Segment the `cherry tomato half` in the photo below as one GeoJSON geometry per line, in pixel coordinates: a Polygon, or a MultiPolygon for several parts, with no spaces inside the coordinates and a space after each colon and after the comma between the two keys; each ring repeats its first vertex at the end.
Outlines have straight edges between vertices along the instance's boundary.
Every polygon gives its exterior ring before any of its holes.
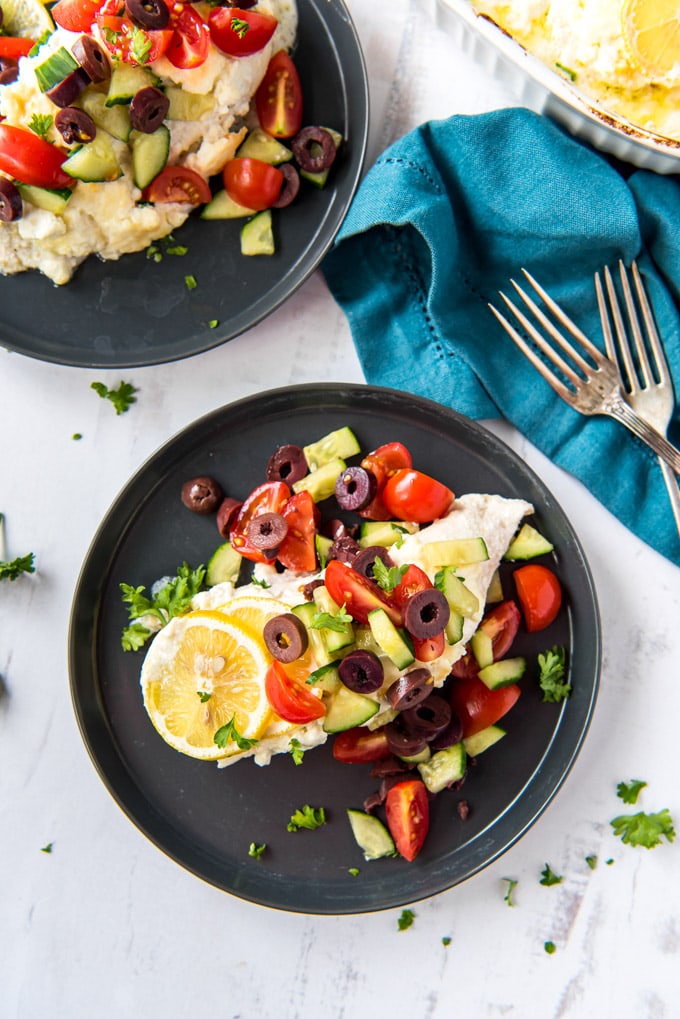
{"type": "Polygon", "coordinates": [[[6,58],[16,60],[28,54],[35,44],[33,39],[23,37],[5,36],[0,36],[0,58],[6,58]]]}
{"type": "Polygon", "coordinates": [[[332,751],[335,759],[344,763],[370,763],[390,757],[391,753],[387,740],[386,732],[384,727],[371,731],[363,725],[337,734],[334,739],[332,751]]]}
{"type": "Polygon", "coordinates": [[[446,644],[446,639],[445,632],[443,631],[433,637],[421,638],[412,637],[415,659],[420,662],[430,662],[440,658],[444,652],[446,644]]]}
{"type": "Polygon", "coordinates": [[[329,594],[339,606],[345,606],[347,612],[359,623],[368,624],[368,612],[378,608],[383,608],[396,626],[402,626],[402,615],[400,610],[377,584],[339,560],[331,560],[326,567],[324,582],[329,594]]]}
{"type": "Polygon", "coordinates": [[[256,110],[261,127],[268,134],[278,138],[290,138],[298,133],[302,125],[303,105],[302,88],[297,70],[291,58],[284,50],[279,50],[271,59],[264,77],[256,93],[255,100],[256,110]]]}
{"type": "Polygon", "coordinates": [[[144,191],[143,196],[144,200],[157,204],[175,202],[189,203],[193,205],[203,204],[210,201],[212,194],[207,181],[200,174],[188,167],[176,166],[166,166],[144,191]]]}
{"type": "Polygon", "coordinates": [[[96,13],[102,5],[103,0],[60,0],[52,7],[50,12],[57,25],[69,31],[76,32],[87,32],[94,22],[96,13]]]}
{"type": "MultiPolygon", "coordinates": [[[[479,628],[491,638],[492,644],[493,660],[497,661],[508,653],[517,633],[521,619],[520,612],[515,601],[510,598],[497,605],[486,613],[479,628]]],[[[479,671],[479,667],[473,653],[468,648],[466,654],[455,663],[452,668],[452,673],[455,677],[464,678],[476,677],[479,671]]]]}
{"type": "MultiPolygon", "coordinates": [[[[112,56],[129,64],[148,64],[166,52],[173,36],[172,24],[162,30],[150,30],[138,28],[125,14],[124,6],[117,0],[97,0],[94,16],[94,21],[99,29],[102,42],[112,56]]],[[[174,16],[171,12],[171,23],[174,16]]],[[[83,14],[84,20],[88,14],[83,14]]]]}
{"type": "Polygon", "coordinates": [[[223,171],[223,178],[226,191],[235,202],[252,210],[260,211],[271,207],[280,194],[284,178],[279,169],[259,159],[244,157],[238,157],[227,162],[223,171]]]}
{"type": "Polygon", "coordinates": [[[380,496],[386,480],[400,469],[412,467],[412,459],[409,451],[402,443],[395,441],[380,446],[363,458],[361,466],[370,471],[376,478],[378,486],[376,496],[369,505],[359,511],[359,515],[366,519],[375,520],[387,520],[391,515],[380,496]]]}
{"type": "Polygon", "coordinates": [[[67,155],[28,129],[0,123],[0,170],[25,184],[48,188],[64,188],[74,183],[73,179],[60,168],[67,155]]]}
{"type": "Polygon", "coordinates": [[[173,15],[171,21],[173,32],[168,46],[165,52],[167,58],[177,69],[187,69],[199,66],[205,61],[210,50],[211,39],[209,27],[192,6],[182,5],[179,13],[173,15]]]}
{"type": "Polygon", "coordinates": [[[325,706],[321,698],[315,695],[307,686],[292,679],[285,672],[280,662],[274,659],[267,672],[265,678],[265,692],[270,705],[276,713],[284,720],[294,724],[305,724],[325,716],[325,706]]]}
{"type": "Polygon", "coordinates": [[[412,468],[404,468],[397,471],[387,479],[380,495],[391,516],[401,520],[428,523],[443,516],[450,507],[454,499],[454,493],[445,485],[425,474],[412,468]]]}
{"type": "Polygon", "coordinates": [[[448,686],[448,698],[452,709],[459,719],[462,726],[463,738],[473,735],[498,722],[518,700],[521,690],[519,684],[511,684],[492,690],[487,687],[476,675],[470,677],[451,680],[448,686]]]}
{"type": "Polygon", "coordinates": [[[531,632],[542,630],[551,624],[558,614],[562,600],[562,591],[560,582],[552,570],[542,564],[532,563],[516,569],[513,576],[526,627],[531,632]]]}
{"type": "Polygon", "coordinates": [[[263,49],[270,40],[278,24],[277,19],[272,15],[251,10],[244,10],[237,7],[216,7],[211,11],[208,21],[210,35],[214,44],[225,54],[235,57],[249,56],[263,49]]]}
{"type": "Polygon", "coordinates": [[[282,513],[291,495],[289,487],[284,482],[266,482],[253,490],[244,502],[230,531],[229,539],[234,549],[249,560],[257,562],[265,562],[269,561],[261,550],[252,545],[248,538],[247,533],[248,526],[255,517],[262,513],[269,512],[282,513]]]}
{"type": "Polygon", "coordinates": [[[385,804],[387,824],[398,851],[406,860],[413,861],[421,849],[429,828],[429,797],[424,783],[418,779],[411,779],[392,786],[387,794],[385,804]]]}
{"type": "Polygon", "coordinates": [[[433,585],[428,576],[422,569],[415,564],[409,564],[398,585],[395,586],[392,592],[392,599],[399,608],[403,608],[407,601],[415,594],[431,589],[433,585]]]}
{"type": "Polygon", "coordinates": [[[283,510],[282,515],[288,527],[288,531],[277,553],[277,560],[287,569],[303,572],[311,572],[317,568],[316,544],[316,535],[320,518],[320,512],[309,492],[302,491],[291,496],[283,510]]]}

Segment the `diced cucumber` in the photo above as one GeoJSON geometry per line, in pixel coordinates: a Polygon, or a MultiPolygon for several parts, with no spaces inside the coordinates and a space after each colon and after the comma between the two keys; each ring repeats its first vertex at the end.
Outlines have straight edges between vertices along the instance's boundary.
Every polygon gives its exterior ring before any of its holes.
{"type": "Polygon", "coordinates": [[[464,618],[462,614],[451,609],[449,618],[445,628],[445,633],[449,646],[458,643],[463,637],[464,618]]]}
{"type": "Polygon", "coordinates": [[[58,215],[62,214],[72,193],[69,188],[59,189],[50,189],[21,183],[17,183],[17,187],[23,199],[36,207],[58,215]]]}
{"type": "Polygon", "coordinates": [[[219,583],[230,582],[236,585],[243,561],[242,557],[233,547],[228,540],[217,548],[208,562],[206,573],[206,584],[211,587],[219,583]]]}
{"type": "Polygon", "coordinates": [[[364,724],[378,712],[380,706],[378,702],[366,696],[350,690],[341,684],[331,698],[329,702],[323,724],[324,730],[329,733],[344,731],[364,724]]]}
{"type": "Polygon", "coordinates": [[[93,140],[77,149],[65,160],[61,167],[63,171],[75,178],[85,182],[113,181],[119,178],[122,172],[111,138],[104,131],[99,131],[93,140]]]}
{"type": "Polygon", "coordinates": [[[169,102],[167,117],[170,120],[197,121],[206,113],[211,111],[215,104],[215,98],[213,94],[190,93],[178,86],[168,86],[165,90],[165,95],[169,102]]]}
{"type": "Polygon", "coordinates": [[[312,622],[318,610],[314,602],[304,602],[292,608],[292,612],[305,624],[308,634],[309,643],[311,647],[315,661],[319,667],[329,664],[332,660],[332,656],[328,652],[326,648],[320,631],[312,626],[312,622]]]}
{"type": "Polygon", "coordinates": [[[493,663],[493,643],[492,639],[487,633],[480,629],[473,634],[470,643],[473,654],[477,663],[480,668],[485,668],[493,663]]]}
{"type": "Polygon", "coordinates": [[[151,71],[139,65],[120,62],[113,67],[106,99],[106,105],[110,107],[119,104],[129,104],[138,91],[149,86],[156,86],[159,80],[151,71]]]}
{"type": "Polygon", "coordinates": [[[289,161],[293,158],[292,150],[270,135],[259,128],[255,128],[247,136],[237,151],[237,157],[255,158],[276,166],[289,161]]]}
{"type": "Polygon", "coordinates": [[[543,536],[532,525],[525,523],[521,527],[518,533],[510,544],[503,558],[508,561],[525,560],[554,551],[554,545],[543,536]]]}
{"type": "Polygon", "coordinates": [[[444,595],[452,612],[459,614],[467,618],[472,618],[479,612],[480,606],[479,599],[465,584],[461,577],[457,576],[453,567],[449,566],[437,572],[435,576],[435,585],[444,595]]]}
{"type": "MultiPolygon", "coordinates": [[[[319,188],[323,188],[327,181],[331,167],[318,171],[300,170],[300,176],[307,180],[319,188]]],[[[338,132],[330,128],[326,127],[324,129],[331,135],[337,151],[343,140],[343,136],[338,132]]]]}
{"type": "Polygon", "coordinates": [[[334,622],[338,629],[325,627],[319,629],[325,646],[329,654],[333,654],[354,643],[354,629],[351,622],[343,622],[337,618],[340,608],[333,599],[324,585],[314,589],[313,598],[318,611],[334,617],[334,622]]]}
{"type": "Polygon", "coordinates": [[[408,533],[414,533],[418,526],[404,523],[396,523],[388,521],[363,521],[361,525],[358,542],[361,547],[379,546],[390,547],[402,539],[408,533]]]}
{"type": "Polygon", "coordinates": [[[411,755],[398,755],[400,760],[410,764],[419,764],[428,762],[431,758],[432,754],[431,748],[427,744],[421,752],[411,755]]]}
{"type": "Polygon", "coordinates": [[[426,569],[437,569],[441,567],[450,566],[454,567],[478,563],[489,560],[488,550],[483,537],[476,538],[464,538],[435,541],[423,545],[422,552],[423,561],[426,569]]]}
{"type": "Polygon", "coordinates": [[[493,575],[487,590],[486,599],[487,604],[496,604],[501,602],[504,600],[504,596],[501,578],[498,570],[496,570],[493,575]]]}
{"type": "Polygon", "coordinates": [[[467,755],[471,757],[475,757],[496,743],[506,735],[506,731],[497,725],[490,725],[479,732],[463,739],[463,744],[467,755]]]}
{"type": "Polygon", "coordinates": [[[126,105],[107,106],[105,94],[87,88],[79,97],[77,105],[91,116],[96,126],[106,131],[112,136],[120,141],[128,142],[131,132],[130,114],[126,105]]]}
{"type": "Polygon", "coordinates": [[[73,56],[65,47],[61,46],[56,50],[42,63],[35,67],[35,74],[40,92],[46,92],[61,82],[73,71],[77,69],[79,65],[73,56]]]}
{"type": "Polygon", "coordinates": [[[275,245],[272,220],[272,214],[270,209],[265,209],[254,216],[242,226],[240,237],[242,255],[247,256],[274,255],[275,245]]]}
{"type": "Polygon", "coordinates": [[[347,814],[355,840],[362,851],[365,859],[369,861],[389,856],[396,856],[396,847],[391,835],[380,819],[373,815],[353,809],[348,809],[347,814]]]}
{"type": "Polygon", "coordinates": [[[331,461],[338,460],[345,460],[361,452],[359,443],[354,433],[347,425],[327,434],[309,445],[302,448],[310,471],[314,471],[331,461]]]}
{"type": "Polygon", "coordinates": [[[327,565],[329,551],[333,543],[332,539],[318,533],[315,536],[315,543],[317,558],[322,569],[327,565]]]}
{"type": "Polygon", "coordinates": [[[170,132],[165,124],[161,124],[154,132],[148,133],[133,131],[130,137],[133,175],[134,182],[139,189],[145,189],[166,166],[170,147],[170,132]]]}
{"type": "Polygon", "coordinates": [[[526,666],[526,659],[522,657],[501,659],[479,670],[479,677],[489,689],[495,689],[518,682],[524,674],[526,666]]]}
{"type": "Polygon", "coordinates": [[[442,750],[435,752],[429,760],[416,766],[427,789],[434,794],[438,793],[448,786],[464,777],[466,769],[466,753],[463,743],[459,742],[442,750]]]}
{"type": "Polygon", "coordinates": [[[217,220],[245,218],[255,215],[255,210],[244,207],[234,201],[224,189],[216,192],[211,201],[203,207],[199,218],[207,220],[217,220]]]}
{"type": "Polygon", "coordinates": [[[377,608],[368,612],[368,621],[372,634],[380,648],[401,671],[411,665],[415,660],[412,643],[405,632],[398,629],[383,609],[377,608]]]}
{"type": "Polygon", "coordinates": [[[319,668],[310,674],[307,680],[307,684],[322,690],[326,693],[335,694],[341,683],[338,667],[338,661],[333,661],[319,668]]]}
{"type": "Polygon", "coordinates": [[[346,468],[346,462],[342,459],[338,458],[324,464],[294,483],[292,487],[294,492],[308,491],[316,504],[334,495],[335,483],[338,477],[346,468]]]}

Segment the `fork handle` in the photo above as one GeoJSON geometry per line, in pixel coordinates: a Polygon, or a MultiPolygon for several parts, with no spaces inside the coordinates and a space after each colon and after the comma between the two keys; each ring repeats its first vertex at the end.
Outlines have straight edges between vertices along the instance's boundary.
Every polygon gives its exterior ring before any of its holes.
{"type": "Polygon", "coordinates": [[[660,433],[640,418],[624,401],[620,400],[612,404],[609,410],[610,415],[618,420],[647,445],[676,472],[680,476],[680,451],[673,445],[660,433]]]}
{"type": "Polygon", "coordinates": [[[664,479],[667,488],[672,509],[679,536],[680,536],[680,489],[678,486],[678,479],[668,464],[660,457],[659,461],[664,479]]]}

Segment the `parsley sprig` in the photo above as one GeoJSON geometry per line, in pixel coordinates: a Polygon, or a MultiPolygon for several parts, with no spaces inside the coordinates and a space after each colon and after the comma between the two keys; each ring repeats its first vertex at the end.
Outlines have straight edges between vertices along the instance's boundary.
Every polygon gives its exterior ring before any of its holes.
{"type": "Polygon", "coordinates": [[[344,605],[343,605],[335,616],[328,612],[322,611],[315,613],[311,621],[311,628],[316,629],[325,629],[332,630],[336,632],[344,632],[347,628],[347,626],[352,624],[353,620],[352,616],[348,614],[344,605]]]}
{"type": "Polygon", "coordinates": [[[220,748],[225,749],[230,740],[236,743],[239,750],[245,751],[250,749],[258,743],[258,739],[244,737],[237,729],[234,715],[229,722],[219,728],[214,735],[214,743],[220,748]]]}
{"type": "Polygon", "coordinates": [[[401,581],[408,568],[408,565],[396,566],[387,567],[380,557],[377,555],[373,565],[373,578],[380,588],[388,592],[394,590],[401,581]]]}
{"type": "Polygon", "coordinates": [[[35,573],[34,558],[34,553],[31,552],[24,556],[18,557],[10,561],[0,561],[0,580],[7,580],[14,581],[23,573],[35,573]]]}
{"type": "Polygon", "coordinates": [[[46,138],[53,124],[53,117],[48,114],[44,114],[34,113],[27,125],[29,129],[41,138],[46,138]]]}
{"type": "Polygon", "coordinates": [[[564,681],[565,671],[565,649],[561,646],[556,646],[542,654],[538,654],[537,659],[540,670],[539,682],[543,695],[543,702],[558,703],[570,695],[572,688],[570,684],[564,681]]]}
{"type": "Polygon", "coordinates": [[[307,804],[300,809],[296,809],[287,825],[287,831],[294,832],[303,829],[313,830],[320,827],[326,823],[325,811],[323,807],[314,808],[307,804]]]}
{"type": "Polygon", "coordinates": [[[108,388],[104,383],[96,381],[91,383],[91,387],[102,399],[108,399],[113,405],[117,415],[127,412],[131,404],[136,402],[136,398],[133,394],[139,391],[130,383],[121,381],[117,389],[113,390],[108,388]]]}
{"type": "Polygon", "coordinates": [[[120,584],[122,601],[129,605],[129,618],[131,622],[122,632],[121,643],[124,651],[137,650],[142,647],[155,631],[143,622],[145,616],[157,619],[162,628],[172,618],[181,614],[188,609],[193,598],[203,587],[207,567],[202,565],[193,570],[186,562],[178,569],[176,576],[171,579],[150,597],[146,595],[144,586],[134,587],[125,583],[120,584]]]}
{"type": "MultiPolygon", "coordinates": [[[[654,813],[638,812],[634,814],[619,815],[610,821],[614,833],[626,844],[650,849],[659,845],[664,837],[670,844],[675,838],[674,824],[668,808],[654,813]]],[[[648,784],[642,780],[634,779],[629,782],[620,782],[617,786],[617,794],[626,804],[635,804],[642,789],[648,784]]]]}

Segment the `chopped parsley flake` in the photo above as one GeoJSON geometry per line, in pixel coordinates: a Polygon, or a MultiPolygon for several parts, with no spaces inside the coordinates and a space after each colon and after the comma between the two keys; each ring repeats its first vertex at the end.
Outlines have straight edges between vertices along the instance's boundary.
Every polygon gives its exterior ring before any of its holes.
{"type": "Polygon", "coordinates": [[[81,440],[82,438],[82,433],[76,432],[71,436],[72,440],[77,441],[81,440]]]}
{"type": "Polygon", "coordinates": [[[507,888],[504,900],[510,907],[514,907],[515,903],[513,899],[513,893],[518,883],[517,879],[507,878],[503,878],[502,880],[507,883],[507,888]]]}
{"type": "Polygon", "coordinates": [[[249,848],[248,855],[256,859],[260,859],[267,848],[266,843],[260,844],[259,845],[252,841],[249,848]]]}
{"type": "Polygon", "coordinates": [[[295,738],[291,738],[289,745],[289,751],[295,764],[298,765],[302,764],[305,752],[299,741],[295,738]]]}
{"type": "Polygon", "coordinates": [[[147,33],[135,25],[132,32],[132,38],[130,47],[130,51],[136,62],[141,65],[147,62],[151,48],[152,42],[147,33]]]}
{"type": "Polygon", "coordinates": [[[206,703],[211,697],[212,693],[205,691],[201,691],[197,691],[197,695],[202,703],[206,703]]]}
{"type": "Polygon", "coordinates": [[[403,909],[397,921],[398,929],[399,931],[403,931],[411,927],[415,919],[415,913],[409,909],[403,909]]]}
{"type": "Polygon", "coordinates": [[[208,322],[209,329],[213,329],[217,328],[219,324],[219,320],[215,319],[213,319],[208,322]]]}
{"type": "Polygon", "coordinates": [[[238,36],[241,39],[243,39],[251,27],[246,20],[240,18],[234,17],[231,22],[230,27],[238,36]]]}
{"type": "Polygon", "coordinates": [[[303,829],[313,830],[320,827],[326,823],[325,812],[324,807],[314,808],[306,804],[302,809],[297,809],[291,817],[287,827],[288,832],[294,832],[303,829]]]}
{"type": "Polygon", "coordinates": [[[640,792],[648,783],[642,780],[633,779],[629,783],[621,782],[617,784],[617,795],[624,803],[632,805],[637,802],[640,792]]]}
{"type": "Polygon", "coordinates": [[[336,615],[326,612],[316,612],[312,619],[311,624],[312,629],[326,629],[338,632],[343,632],[352,622],[352,616],[347,613],[344,604],[336,615]]]}
{"type": "Polygon", "coordinates": [[[544,949],[547,954],[554,954],[556,950],[556,946],[555,946],[554,942],[549,940],[544,943],[544,949]]]}
{"type": "Polygon", "coordinates": [[[392,591],[401,581],[409,565],[387,567],[380,557],[377,555],[373,565],[373,578],[380,588],[388,592],[392,591]]]}
{"type": "Polygon", "coordinates": [[[544,870],[541,872],[542,876],[540,882],[541,885],[550,886],[558,884],[562,882],[563,878],[553,872],[548,863],[546,863],[544,870]]]}
{"type": "Polygon", "coordinates": [[[191,275],[186,275],[184,278],[187,289],[191,291],[197,287],[197,282],[195,276],[191,275]]]}
{"type": "Polygon", "coordinates": [[[35,574],[34,557],[34,553],[31,552],[24,556],[18,557],[10,561],[0,561],[0,580],[7,580],[14,581],[23,573],[35,574]]]}
{"type": "Polygon", "coordinates": [[[353,867],[352,867],[348,869],[348,873],[352,876],[354,877],[359,876],[360,872],[359,868],[353,867]]]}
{"type": "Polygon", "coordinates": [[[587,856],[586,855],[585,860],[587,864],[591,870],[596,870],[598,860],[596,854],[591,854],[587,856]]]}
{"type": "Polygon", "coordinates": [[[130,383],[121,381],[117,389],[113,390],[108,388],[104,383],[98,382],[91,383],[91,387],[101,398],[109,400],[113,405],[117,415],[127,412],[131,404],[137,401],[133,394],[139,391],[130,383]]]}
{"type": "Polygon", "coordinates": [[[49,842],[49,843],[42,847],[41,848],[41,852],[48,854],[50,854],[52,851],[53,846],[53,842],[49,842]]]}
{"type": "Polygon", "coordinates": [[[447,947],[451,944],[452,940],[453,939],[449,936],[443,936],[441,940],[443,947],[447,947]]]}

